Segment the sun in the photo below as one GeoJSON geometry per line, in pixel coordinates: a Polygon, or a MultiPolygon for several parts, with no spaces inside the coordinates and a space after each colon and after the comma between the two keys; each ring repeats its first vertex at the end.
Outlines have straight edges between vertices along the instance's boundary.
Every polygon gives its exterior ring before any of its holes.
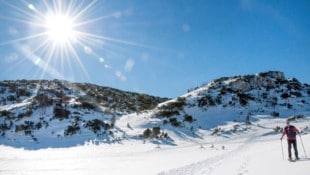
{"type": "Polygon", "coordinates": [[[93,0],[46,0],[27,2],[27,0],[22,0],[23,4],[13,1],[0,1],[0,5],[5,4],[10,8],[14,16],[0,17],[12,22],[12,26],[16,24],[16,27],[11,27],[9,34],[13,39],[4,42],[0,42],[0,47],[6,45],[13,45],[17,52],[21,54],[27,60],[33,63],[39,70],[40,78],[47,77],[52,77],[58,79],[68,79],[72,80],[77,77],[89,80],[90,77],[86,68],[91,60],[87,58],[93,58],[101,64],[103,64],[102,69],[113,70],[118,78],[123,81],[127,79],[119,70],[115,70],[111,65],[112,59],[108,59],[111,55],[120,54],[111,52],[109,48],[119,45],[127,45],[146,48],[152,48],[145,45],[133,42],[106,36],[105,34],[108,33],[109,27],[105,28],[105,26],[110,26],[108,21],[119,20],[123,15],[122,11],[118,11],[110,13],[104,11],[105,7],[103,1],[93,0]]]}
{"type": "Polygon", "coordinates": [[[61,14],[55,14],[53,15],[47,15],[45,18],[45,24],[44,26],[46,30],[46,33],[48,40],[52,41],[59,44],[62,44],[70,42],[74,40],[76,40],[76,32],[74,29],[74,23],[73,18],[71,18],[68,16],[61,14]]]}

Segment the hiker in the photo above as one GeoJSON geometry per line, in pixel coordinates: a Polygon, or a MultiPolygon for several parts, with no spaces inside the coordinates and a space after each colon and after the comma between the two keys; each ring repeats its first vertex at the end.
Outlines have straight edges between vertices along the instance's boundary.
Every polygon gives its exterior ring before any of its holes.
{"type": "Polygon", "coordinates": [[[288,119],[286,123],[287,124],[284,129],[282,133],[281,141],[283,139],[284,135],[287,135],[288,148],[288,152],[289,160],[292,160],[291,149],[293,144],[293,146],[296,160],[299,160],[297,147],[296,134],[300,134],[299,130],[294,126],[292,125],[290,125],[290,121],[288,119]]]}

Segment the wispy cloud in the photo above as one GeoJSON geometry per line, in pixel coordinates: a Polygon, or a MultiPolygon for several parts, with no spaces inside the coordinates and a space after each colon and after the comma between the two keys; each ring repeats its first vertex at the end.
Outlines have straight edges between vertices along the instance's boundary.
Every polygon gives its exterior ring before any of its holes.
{"type": "Polygon", "coordinates": [[[131,72],[134,67],[135,63],[136,62],[132,59],[130,58],[126,61],[125,68],[124,66],[125,71],[130,72],[131,72]]]}

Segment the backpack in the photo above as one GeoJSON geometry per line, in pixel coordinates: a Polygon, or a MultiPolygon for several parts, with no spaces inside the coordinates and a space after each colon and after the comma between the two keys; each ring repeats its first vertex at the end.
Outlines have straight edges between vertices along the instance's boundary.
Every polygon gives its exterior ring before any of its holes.
{"type": "Polygon", "coordinates": [[[287,136],[289,138],[295,138],[297,133],[296,134],[295,127],[291,125],[287,127],[286,126],[287,136]]]}

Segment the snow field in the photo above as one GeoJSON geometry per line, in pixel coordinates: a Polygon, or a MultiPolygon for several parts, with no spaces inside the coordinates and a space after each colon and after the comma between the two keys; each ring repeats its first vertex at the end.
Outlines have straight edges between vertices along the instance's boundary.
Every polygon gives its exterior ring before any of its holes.
{"type": "MultiPolygon", "coordinates": [[[[185,143],[184,138],[176,139],[177,146],[167,145],[159,145],[153,144],[147,141],[144,145],[142,140],[125,140],[120,144],[101,144],[97,145],[90,142],[84,145],[67,148],[51,148],[35,150],[27,150],[0,145],[0,175],[40,175],[44,174],[79,175],[95,175],[100,174],[119,175],[123,174],[148,175],[154,175],[158,174],[163,175],[200,175],[211,174],[260,175],[262,174],[269,175],[279,174],[284,175],[289,174],[308,175],[310,171],[309,163],[310,159],[306,158],[299,137],[298,140],[298,147],[301,160],[293,163],[287,161],[287,148],[286,141],[283,139],[284,161],[282,157],[280,135],[272,132],[273,127],[284,123],[285,119],[270,119],[266,118],[253,123],[251,131],[234,136],[229,137],[213,136],[209,135],[202,139],[189,140],[185,143]],[[213,149],[210,145],[214,145],[213,149]]],[[[302,138],[306,153],[309,153],[310,135],[304,134],[302,138]]],[[[305,119],[294,123],[298,128],[304,128],[309,125],[308,121],[305,119]]]]}

